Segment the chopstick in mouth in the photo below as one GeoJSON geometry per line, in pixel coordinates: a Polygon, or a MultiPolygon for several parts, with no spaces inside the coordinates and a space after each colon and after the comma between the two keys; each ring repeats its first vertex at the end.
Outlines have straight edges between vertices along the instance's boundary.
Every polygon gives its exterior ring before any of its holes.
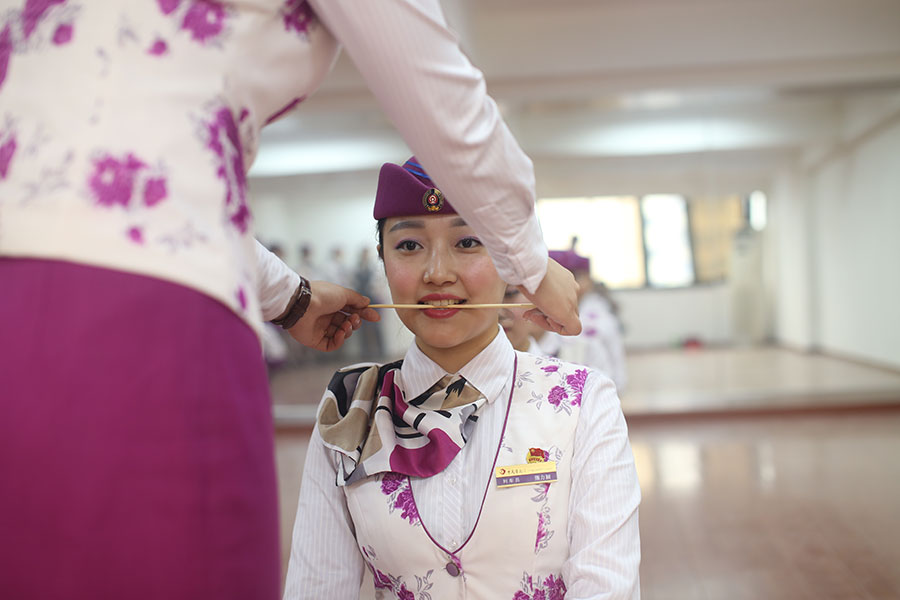
{"type": "Polygon", "coordinates": [[[464,303],[458,304],[438,306],[427,304],[370,304],[367,308],[381,309],[379,308],[422,309],[464,309],[487,308],[535,308],[535,305],[530,303],[509,303],[487,304],[473,304],[464,303]]]}

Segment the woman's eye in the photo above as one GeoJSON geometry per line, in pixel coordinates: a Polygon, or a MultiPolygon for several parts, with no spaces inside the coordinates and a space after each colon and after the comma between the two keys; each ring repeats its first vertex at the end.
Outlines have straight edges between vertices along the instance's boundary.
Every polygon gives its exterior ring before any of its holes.
{"type": "Polygon", "coordinates": [[[397,250],[406,251],[411,251],[415,250],[418,246],[417,242],[410,240],[402,240],[396,247],[397,250]]]}
{"type": "Polygon", "coordinates": [[[475,248],[481,245],[481,242],[476,238],[472,237],[462,238],[458,243],[459,246],[465,249],[470,249],[475,248]]]}

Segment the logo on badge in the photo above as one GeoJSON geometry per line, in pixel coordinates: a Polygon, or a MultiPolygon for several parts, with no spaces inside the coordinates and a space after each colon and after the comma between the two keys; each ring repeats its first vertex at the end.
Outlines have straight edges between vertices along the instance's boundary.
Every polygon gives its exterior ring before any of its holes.
{"type": "Polygon", "coordinates": [[[437,212],[441,210],[444,204],[444,200],[442,192],[435,188],[430,188],[425,193],[422,200],[424,207],[430,212],[437,212]]]}
{"type": "Polygon", "coordinates": [[[526,456],[526,463],[534,463],[547,462],[549,459],[549,453],[546,451],[539,448],[530,448],[526,456]]]}

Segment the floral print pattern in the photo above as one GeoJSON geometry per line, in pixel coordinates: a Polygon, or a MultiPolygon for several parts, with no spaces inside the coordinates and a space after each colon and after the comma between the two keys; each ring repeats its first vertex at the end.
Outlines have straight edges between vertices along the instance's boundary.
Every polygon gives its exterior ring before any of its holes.
{"type": "Polygon", "coordinates": [[[29,39],[36,29],[39,22],[44,16],[47,11],[56,5],[64,4],[66,0],[26,0],[25,6],[22,15],[23,34],[26,40],[29,39]]]}
{"type": "MultiPolygon", "coordinates": [[[[96,205],[110,209],[116,207],[127,210],[132,215],[141,210],[152,209],[168,198],[167,180],[161,170],[150,167],[146,162],[131,152],[117,156],[106,152],[96,153],[92,160],[93,167],[88,177],[87,185],[89,193],[96,205]],[[140,198],[137,198],[136,190],[140,190],[140,198]]],[[[126,238],[134,244],[143,245],[146,239],[143,226],[131,225],[125,231],[126,238]]]]}
{"type": "MultiPolygon", "coordinates": [[[[573,407],[580,406],[584,389],[589,371],[585,368],[577,369],[570,373],[562,369],[564,363],[553,357],[536,359],[536,363],[539,367],[541,373],[547,378],[555,377],[559,383],[551,387],[546,397],[546,401],[553,407],[556,412],[564,411],[570,415],[573,407]]],[[[541,395],[532,394],[533,398],[528,401],[534,404],[540,408],[545,398],[541,395]]]]}
{"type": "Polygon", "coordinates": [[[383,494],[389,497],[389,512],[393,513],[397,510],[401,511],[400,517],[406,520],[413,525],[420,525],[421,523],[417,507],[414,500],[410,483],[407,476],[394,472],[384,474],[381,483],[381,490],[383,494]]]}
{"type": "Polygon", "coordinates": [[[366,564],[372,573],[376,592],[383,590],[392,592],[398,600],[433,600],[430,591],[434,584],[430,580],[434,570],[430,568],[424,576],[415,575],[416,585],[414,592],[402,578],[378,570],[374,565],[377,558],[373,548],[365,545],[361,549],[366,564]]]}
{"type": "Polygon", "coordinates": [[[9,172],[11,163],[17,149],[17,140],[14,131],[0,131],[0,180],[6,179],[9,172]]]}
{"type": "Polygon", "coordinates": [[[521,589],[515,593],[512,600],[564,600],[567,589],[561,576],[550,575],[545,578],[535,577],[524,572],[521,584],[521,589]]]}
{"type": "Polygon", "coordinates": [[[284,4],[280,11],[283,18],[284,26],[286,31],[292,31],[299,34],[304,34],[308,33],[309,28],[315,18],[307,0],[287,0],[284,4]]]}
{"type": "Polygon", "coordinates": [[[166,180],[162,175],[154,173],[145,162],[129,152],[123,156],[117,157],[108,153],[100,153],[92,159],[93,169],[89,176],[88,185],[91,194],[97,204],[108,207],[119,206],[127,208],[131,206],[136,185],[141,187],[143,204],[151,209],[168,197],[166,180]]]}
{"type": "Polygon", "coordinates": [[[215,110],[211,120],[205,123],[206,135],[206,147],[216,156],[216,176],[224,182],[225,191],[224,206],[228,222],[242,234],[248,233],[251,217],[247,200],[247,185],[241,139],[238,132],[237,124],[230,109],[225,106],[215,110]]]}
{"type": "Polygon", "coordinates": [[[8,71],[10,59],[13,51],[13,45],[10,25],[6,24],[0,33],[0,90],[5,82],[8,71]]]}
{"type": "MultiPolygon", "coordinates": [[[[539,483],[534,486],[534,490],[536,495],[531,498],[532,502],[541,503],[537,513],[537,529],[535,545],[535,554],[547,548],[550,540],[553,536],[555,532],[550,528],[551,520],[551,513],[549,501],[549,493],[551,489],[551,483],[539,483]]],[[[563,457],[563,453],[561,449],[555,446],[551,446],[549,450],[544,452],[545,456],[545,460],[552,460],[559,463],[563,457]]]]}
{"type": "Polygon", "coordinates": [[[180,0],[157,0],[157,5],[164,16],[176,18],[181,10],[179,30],[188,33],[194,42],[205,45],[209,42],[220,39],[224,33],[228,14],[224,5],[220,0],[191,0],[187,2],[180,0]]]}

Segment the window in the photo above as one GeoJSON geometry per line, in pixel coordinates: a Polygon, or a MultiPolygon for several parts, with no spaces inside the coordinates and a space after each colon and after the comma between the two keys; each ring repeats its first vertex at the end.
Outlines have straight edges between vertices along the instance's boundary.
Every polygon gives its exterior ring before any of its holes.
{"type": "MultiPolygon", "coordinates": [[[[612,288],[659,287],[681,287],[701,283],[717,282],[726,279],[734,235],[747,225],[745,201],[740,195],[690,198],[674,194],[652,194],[644,196],[616,196],[540,199],[537,204],[537,210],[546,242],[551,249],[562,250],[571,248],[574,240],[576,252],[591,258],[592,277],[612,288]]],[[[756,198],[755,213],[764,217],[765,201],[756,198]]],[[[752,215],[754,202],[750,201],[752,215]]]]}
{"type": "Polygon", "coordinates": [[[735,233],[744,226],[744,220],[741,197],[737,195],[723,197],[696,197],[689,200],[690,226],[692,238],[696,278],[698,282],[706,283],[720,281],[727,279],[731,250],[735,233]]]}
{"type": "Polygon", "coordinates": [[[688,225],[687,207],[685,197],[677,195],[657,194],[642,197],[641,212],[643,217],[644,237],[647,260],[647,283],[654,287],[676,287],[694,284],[694,269],[688,225]]]}
{"type": "Polygon", "coordinates": [[[645,274],[643,244],[641,234],[641,217],[637,198],[632,196],[618,197],[543,199],[538,202],[537,209],[546,242],[551,249],[560,250],[570,249],[573,238],[577,238],[576,252],[591,258],[592,278],[615,288],[644,286],[646,282],[645,274]]]}

